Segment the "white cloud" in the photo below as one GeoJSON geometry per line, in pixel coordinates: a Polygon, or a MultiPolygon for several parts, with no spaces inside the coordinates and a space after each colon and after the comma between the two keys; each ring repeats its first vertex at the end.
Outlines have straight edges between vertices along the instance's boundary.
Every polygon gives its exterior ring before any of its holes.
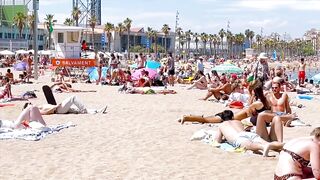
{"type": "Polygon", "coordinates": [[[248,22],[248,25],[252,27],[259,28],[270,28],[270,27],[274,28],[278,28],[286,26],[288,23],[289,22],[285,20],[275,19],[265,19],[263,20],[252,20],[248,22]]]}
{"type": "Polygon", "coordinates": [[[254,0],[240,0],[240,1],[233,5],[241,7],[254,9],[259,10],[264,10],[264,11],[277,9],[282,8],[288,8],[294,10],[320,10],[320,1],[316,0],[258,0],[260,1],[254,0]]]}

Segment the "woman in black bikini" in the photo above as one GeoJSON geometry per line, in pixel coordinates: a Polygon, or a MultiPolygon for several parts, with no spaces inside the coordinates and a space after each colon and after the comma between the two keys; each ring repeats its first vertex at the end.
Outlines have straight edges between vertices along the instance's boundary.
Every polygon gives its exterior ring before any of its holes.
{"type": "Polygon", "coordinates": [[[295,139],[288,142],[285,145],[279,156],[279,160],[276,169],[274,177],[275,180],[285,180],[293,178],[303,179],[304,178],[311,178],[320,179],[320,127],[317,127],[311,132],[311,136],[295,139]],[[311,166],[308,165],[311,164],[311,166]]]}

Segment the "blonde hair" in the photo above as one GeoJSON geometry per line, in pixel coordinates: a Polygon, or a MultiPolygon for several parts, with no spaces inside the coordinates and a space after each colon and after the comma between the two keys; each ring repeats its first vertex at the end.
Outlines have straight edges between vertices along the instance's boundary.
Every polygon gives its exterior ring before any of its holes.
{"type": "Polygon", "coordinates": [[[320,127],[315,128],[310,134],[310,135],[316,136],[314,137],[319,138],[320,136],[320,127]]]}

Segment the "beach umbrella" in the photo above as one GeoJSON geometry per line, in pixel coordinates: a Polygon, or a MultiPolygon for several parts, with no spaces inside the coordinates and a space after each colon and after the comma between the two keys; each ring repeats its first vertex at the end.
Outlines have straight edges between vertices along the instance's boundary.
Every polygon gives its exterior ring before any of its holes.
{"type": "Polygon", "coordinates": [[[0,51],[0,55],[13,55],[16,54],[8,50],[2,50],[4,51],[0,51]]]}
{"type": "Polygon", "coordinates": [[[318,74],[317,74],[311,78],[314,82],[315,83],[320,84],[320,73],[318,74]]]}
{"type": "Polygon", "coordinates": [[[25,71],[26,69],[27,63],[25,62],[20,62],[18,63],[13,66],[14,68],[14,70],[19,71],[25,71]]]}
{"type": "Polygon", "coordinates": [[[157,74],[157,71],[153,69],[147,68],[143,68],[141,69],[135,70],[133,74],[132,73],[132,78],[133,80],[137,80],[141,78],[141,71],[148,71],[149,73],[149,78],[154,79],[157,74]]]}
{"type": "MultiPolygon", "coordinates": [[[[89,67],[87,70],[87,71],[90,81],[93,81],[98,80],[99,76],[98,72],[97,67],[89,67]]],[[[102,78],[106,78],[107,74],[107,72],[108,68],[106,67],[102,67],[101,76],[102,78]]]]}
{"type": "Polygon", "coordinates": [[[156,61],[147,61],[146,64],[146,68],[155,69],[159,69],[157,68],[161,67],[161,63],[156,61]]]}
{"type": "Polygon", "coordinates": [[[18,50],[14,53],[19,54],[28,54],[28,51],[22,50],[18,50]]]}
{"type": "Polygon", "coordinates": [[[232,64],[228,63],[225,63],[214,67],[213,70],[215,70],[219,73],[234,73],[239,74],[243,72],[244,71],[240,68],[232,64]]]}

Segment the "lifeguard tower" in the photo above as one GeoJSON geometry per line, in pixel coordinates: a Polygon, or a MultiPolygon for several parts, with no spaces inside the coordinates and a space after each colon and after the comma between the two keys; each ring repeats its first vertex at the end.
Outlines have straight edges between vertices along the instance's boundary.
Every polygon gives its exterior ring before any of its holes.
{"type": "Polygon", "coordinates": [[[54,45],[56,58],[80,58],[81,48],[81,41],[80,43],[82,31],[86,28],[69,26],[58,25],[54,25],[54,30],[52,34],[52,38],[54,45]]]}
{"type": "Polygon", "coordinates": [[[54,45],[55,50],[53,50],[54,57],[55,57],[52,61],[53,66],[66,67],[91,67],[96,65],[96,63],[95,59],[85,59],[81,58],[81,37],[83,33],[83,32],[86,28],[71,26],[59,25],[55,25],[54,30],[52,34],[52,38],[54,45]]]}

